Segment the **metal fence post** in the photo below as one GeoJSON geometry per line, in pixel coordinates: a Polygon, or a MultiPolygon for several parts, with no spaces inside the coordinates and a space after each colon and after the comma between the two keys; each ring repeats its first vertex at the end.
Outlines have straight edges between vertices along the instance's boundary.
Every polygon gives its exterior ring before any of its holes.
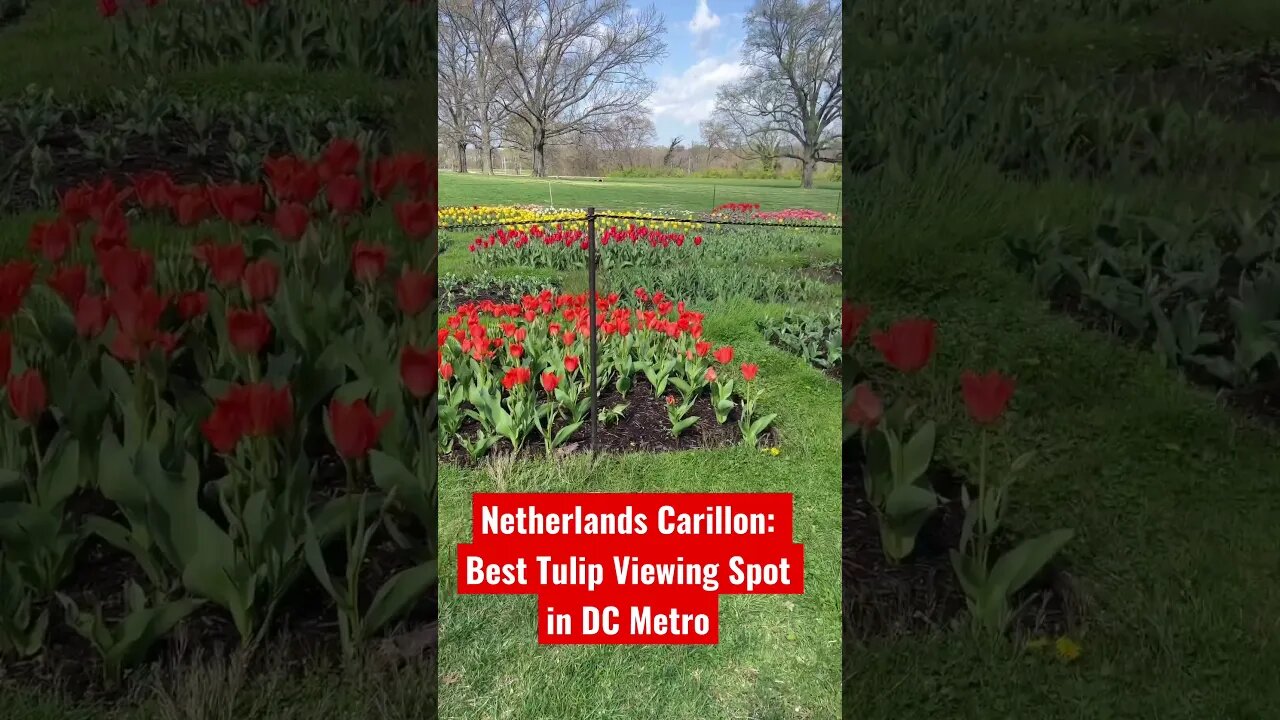
{"type": "Polygon", "coordinates": [[[590,447],[593,461],[597,455],[598,406],[599,402],[598,392],[597,343],[597,256],[594,207],[589,207],[585,210],[588,229],[588,279],[589,289],[588,294],[589,316],[590,392],[590,447]]]}

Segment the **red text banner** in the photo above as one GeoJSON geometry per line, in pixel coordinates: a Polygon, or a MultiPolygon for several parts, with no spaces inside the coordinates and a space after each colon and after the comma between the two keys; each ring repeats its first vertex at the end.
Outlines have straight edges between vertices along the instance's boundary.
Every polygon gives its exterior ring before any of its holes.
{"type": "Polygon", "coordinates": [[[804,589],[804,546],[793,542],[793,496],[779,493],[477,493],[473,495],[473,542],[458,545],[457,580],[460,594],[538,594],[538,640],[545,644],[716,644],[719,638],[719,596],[725,594],[802,594],[804,589]]]}

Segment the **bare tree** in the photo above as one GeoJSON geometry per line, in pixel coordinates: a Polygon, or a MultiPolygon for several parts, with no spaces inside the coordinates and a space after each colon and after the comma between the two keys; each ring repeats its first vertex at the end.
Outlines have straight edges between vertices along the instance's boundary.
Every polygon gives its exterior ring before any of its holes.
{"type": "Polygon", "coordinates": [[[661,38],[665,29],[662,16],[653,8],[630,12],[626,0],[491,0],[501,33],[489,53],[502,64],[504,78],[499,96],[504,108],[529,127],[534,176],[545,176],[545,149],[552,140],[575,132],[596,130],[612,116],[635,111],[653,90],[653,84],[645,75],[643,66],[664,56],[666,47],[661,38]]]}
{"type": "Polygon", "coordinates": [[[717,96],[717,115],[749,139],[781,132],[795,141],[795,147],[782,147],[779,155],[800,161],[802,168],[802,187],[811,189],[817,162],[840,162],[838,142],[842,101],[840,8],[831,0],[757,0],[744,21],[746,29],[742,60],[748,71],[742,79],[721,88],[717,96]]]}
{"type": "Polygon", "coordinates": [[[469,107],[469,87],[471,77],[474,73],[474,56],[467,51],[466,27],[457,23],[455,15],[442,13],[439,20],[438,59],[438,128],[442,140],[456,153],[458,172],[467,172],[466,149],[472,114],[469,107]]]}
{"type": "Polygon", "coordinates": [[[651,146],[657,139],[656,128],[652,119],[652,113],[647,108],[637,110],[636,112],[620,114],[609,120],[602,128],[601,139],[613,155],[625,158],[627,168],[634,168],[636,164],[636,151],[651,146]]]}
{"type": "Polygon", "coordinates": [[[709,167],[716,157],[717,150],[732,150],[737,146],[738,140],[732,127],[719,118],[714,116],[700,122],[699,127],[700,134],[706,149],[706,159],[705,164],[709,167]]]}
{"type": "MultiPolygon", "coordinates": [[[[467,116],[469,137],[480,152],[482,172],[492,174],[492,157],[496,133],[502,122],[505,111],[497,98],[503,72],[500,59],[488,52],[499,40],[502,30],[495,18],[495,9],[492,0],[440,0],[439,9],[442,44],[446,27],[451,32],[450,40],[458,45],[450,60],[461,84],[455,101],[461,104],[460,111],[467,116]]],[[[441,84],[444,85],[444,51],[441,55],[441,84]]]]}

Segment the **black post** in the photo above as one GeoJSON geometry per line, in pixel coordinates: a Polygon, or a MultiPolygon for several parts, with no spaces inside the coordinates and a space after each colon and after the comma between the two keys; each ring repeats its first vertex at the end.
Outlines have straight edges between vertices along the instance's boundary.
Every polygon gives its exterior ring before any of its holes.
{"type": "Polygon", "coordinates": [[[597,454],[598,405],[597,334],[597,257],[595,225],[595,212],[593,206],[586,209],[586,217],[588,228],[588,279],[589,289],[588,296],[589,314],[590,392],[590,447],[593,461],[597,454]]]}

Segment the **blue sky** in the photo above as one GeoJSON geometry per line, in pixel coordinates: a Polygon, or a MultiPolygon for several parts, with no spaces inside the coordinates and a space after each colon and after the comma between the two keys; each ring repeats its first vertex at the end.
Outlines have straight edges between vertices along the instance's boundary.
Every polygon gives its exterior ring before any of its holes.
{"type": "Polygon", "coordinates": [[[712,113],[717,87],[740,77],[739,52],[743,35],[742,20],[753,0],[633,0],[632,5],[640,7],[652,4],[663,14],[667,25],[666,41],[668,54],[664,62],[650,68],[650,77],[657,82],[657,90],[649,99],[659,143],[664,145],[678,134],[686,143],[699,137],[698,124],[712,113]]]}

